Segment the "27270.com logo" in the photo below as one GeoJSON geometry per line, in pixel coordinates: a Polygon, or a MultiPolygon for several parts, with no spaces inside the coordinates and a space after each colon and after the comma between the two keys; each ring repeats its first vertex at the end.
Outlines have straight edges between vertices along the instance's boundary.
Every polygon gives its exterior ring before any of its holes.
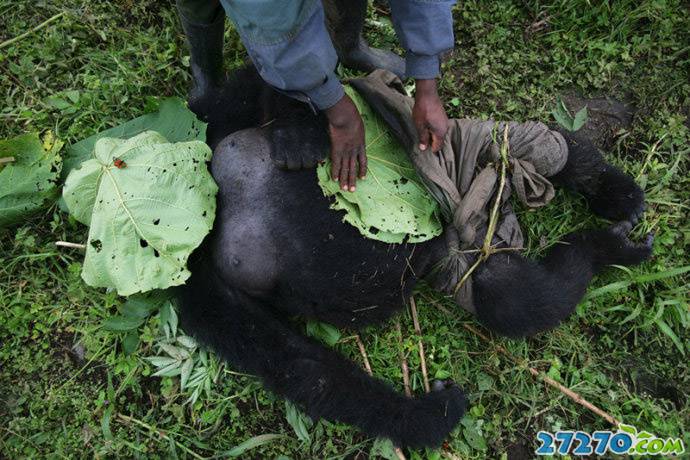
{"type": "Polygon", "coordinates": [[[582,431],[558,431],[554,433],[543,431],[538,432],[537,439],[540,444],[535,453],[539,455],[573,455],[577,456],[614,454],[619,455],[681,455],[686,452],[684,444],[681,438],[659,438],[646,431],[638,432],[634,426],[619,424],[617,432],[605,431],[596,431],[590,434],[582,431]]]}

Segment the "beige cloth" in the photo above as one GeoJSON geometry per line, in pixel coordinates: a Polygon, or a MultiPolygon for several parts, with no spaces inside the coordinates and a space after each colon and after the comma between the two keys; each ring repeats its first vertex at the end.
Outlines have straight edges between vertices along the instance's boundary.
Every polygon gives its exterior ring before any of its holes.
{"type": "Polygon", "coordinates": [[[553,185],[546,179],[560,171],[567,161],[568,151],[564,137],[539,122],[503,122],[452,119],[441,151],[436,153],[419,150],[417,133],[411,115],[414,100],[406,95],[400,79],[388,71],[376,70],[366,77],[350,80],[351,84],[387,123],[392,131],[403,144],[427,189],[439,203],[447,227],[446,232],[449,254],[440,264],[431,281],[435,288],[449,294],[455,294],[457,303],[469,311],[474,311],[471,277],[456,290],[458,283],[479,255],[473,250],[481,248],[486,234],[490,210],[500,177],[496,167],[500,162],[500,148],[506,123],[508,127],[508,156],[510,181],[506,181],[501,197],[500,217],[491,243],[496,247],[522,248],[523,235],[516,217],[508,201],[512,185],[519,200],[531,208],[546,205],[554,196],[553,185]]]}

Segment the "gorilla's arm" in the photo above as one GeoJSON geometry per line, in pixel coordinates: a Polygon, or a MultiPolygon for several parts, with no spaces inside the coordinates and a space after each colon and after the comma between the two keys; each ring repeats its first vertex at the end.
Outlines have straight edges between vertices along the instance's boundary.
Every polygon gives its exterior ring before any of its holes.
{"type": "Polygon", "coordinates": [[[651,235],[641,244],[632,243],[627,236],[632,227],[631,222],[623,222],[604,230],[587,231],[570,234],[551,248],[542,260],[536,261],[508,252],[492,255],[478,268],[473,278],[474,298],[478,318],[489,328],[503,335],[511,337],[527,336],[553,328],[570,315],[583,296],[592,277],[607,265],[637,265],[651,256],[652,240],[651,235]]]}
{"type": "Polygon", "coordinates": [[[294,330],[287,319],[275,315],[276,309],[247,296],[238,290],[226,287],[224,281],[210,268],[211,264],[201,262],[211,256],[198,252],[192,267],[193,274],[182,293],[181,317],[186,330],[196,336],[201,343],[213,348],[235,368],[257,375],[269,389],[301,406],[308,415],[316,419],[321,417],[354,425],[370,436],[385,436],[402,446],[423,447],[438,446],[461,418],[465,408],[465,397],[455,385],[414,399],[399,394],[383,381],[369,376],[359,367],[330,349],[294,330]]]}
{"type": "Polygon", "coordinates": [[[569,151],[566,165],[560,172],[551,178],[553,182],[585,196],[593,212],[605,218],[615,221],[627,220],[635,225],[645,210],[644,193],[631,177],[606,161],[596,147],[591,141],[580,134],[561,131],[567,143],[569,151]]]}

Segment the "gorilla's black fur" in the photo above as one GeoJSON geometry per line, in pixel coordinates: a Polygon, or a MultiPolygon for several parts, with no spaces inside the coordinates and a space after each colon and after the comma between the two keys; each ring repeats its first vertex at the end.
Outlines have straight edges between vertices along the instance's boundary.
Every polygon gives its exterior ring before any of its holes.
{"type": "MultiPolygon", "coordinates": [[[[289,321],[295,315],[354,329],[382,321],[399,311],[419,278],[423,278],[447,250],[443,236],[420,244],[391,245],[363,238],[354,227],[342,222],[342,214],[332,210],[319,187],[314,170],[285,172],[273,165],[310,165],[324,157],[329,147],[323,117],[265,86],[251,67],[237,72],[218,99],[207,103],[205,117],[209,122],[209,143],[215,148],[211,171],[219,186],[218,209],[214,230],[191,260],[192,276],[183,290],[182,317],[184,328],[216,351],[235,368],[258,375],[269,389],[300,405],[310,417],[336,420],[357,426],[368,435],[388,437],[400,446],[438,446],[461,418],[466,404],[462,391],[452,384],[416,398],[404,397],[382,380],[368,376],[361,368],[320,343],[301,334],[289,321]]],[[[642,244],[631,243],[626,236],[643,211],[643,193],[633,180],[603,160],[593,144],[566,134],[570,150],[566,168],[551,180],[585,195],[595,213],[621,222],[608,229],[580,232],[568,235],[539,261],[506,252],[493,255],[474,273],[475,303],[479,320],[490,329],[507,336],[520,337],[553,328],[574,310],[593,275],[609,264],[633,265],[650,257],[651,239],[642,244]]]]}

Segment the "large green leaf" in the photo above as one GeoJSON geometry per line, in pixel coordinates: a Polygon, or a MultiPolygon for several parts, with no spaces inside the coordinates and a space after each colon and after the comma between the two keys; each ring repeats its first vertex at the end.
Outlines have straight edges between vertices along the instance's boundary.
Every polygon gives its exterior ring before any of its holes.
{"type": "Polygon", "coordinates": [[[161,101],[158,111],[141,116],[116,127],[103,131],[71,145],[66,148],[62,178],[66,178],[70,171],[86,160],[94,157],[94,147],[97,141],[103,137],[124,138],[129,138],[148,130],[158,132],[171,142],[178,142],[194,140],[205,141],[206,131],[206,124],[200,121],[196,117],[187,107],[182,99],[175,97],[169,97],[161,101]]]}
{"type": "Polygon", "coordinates": [[[206,161],[210,160],[211,151],[205,143],[198,141],[170,143],[159,133],[148,131],[126,140],[103,137],[95,143],[94,158],[86,161],[70,173],[64,187],[63,196],[71,214],[79,221],[90,226],[82,277],[90,286],[115,288],[121,296],[182,284],[191,275],[186,268],[187,258],[209,232],[215,216],[215,198],[217,187],[206,167],[206,161]]]}
{"type": "Polygon", "coordinates": [[[33,212],[43,207],[47,200],[56,196],[56,182],[60,173],[61,159],[59,152],[63,144],[59,141],[54,139],[50,133],[41,141],[36,133],[21,135],[11,139],[0,141],[0,158],[15,158],[12,162],[0,167],[0,228],[17,223],[33,212]]]}
{"type": "Polygon", "coordinates": [[[342,191],[337,183],[330,179],[330,162],[318,167],[319,183],[325,195],[334,197],[333,209],[346,211],[344,220],[354,226],[366,237],[389,243],[400,243],[404,241],[417,242],[425,241],[441,233],[442,227],[438,217],[439,211],[438,205],[424,187],[404,149],[390,133],[385,123],[371,108],[355,90],[346,86],[346,91],[356,104],[365,124],[366,146],[368,161],[368,172],[366,180],[358,180],[356,192],[342,191]]]}

